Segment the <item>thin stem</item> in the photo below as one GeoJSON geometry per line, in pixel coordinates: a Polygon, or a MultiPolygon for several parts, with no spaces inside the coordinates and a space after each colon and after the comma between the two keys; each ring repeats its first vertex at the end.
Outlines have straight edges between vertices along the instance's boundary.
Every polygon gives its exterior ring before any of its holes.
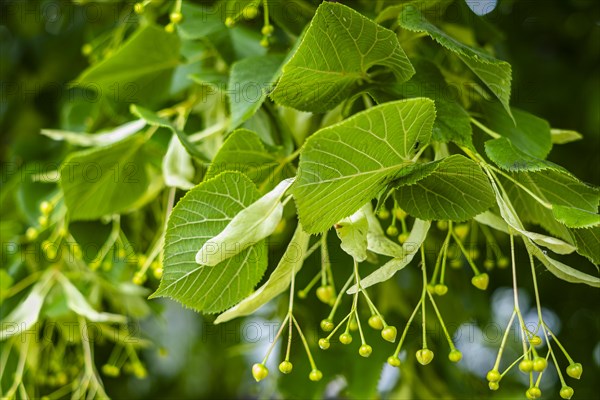
{"type": "Polygon", "coordinates": [[[452,230],[452,235],[455,241],[459,247],[461,251],[467,260],[468,263],[472,269],[475,275],[479,275],[480,272],[473,262],[469,254],[468,254],[461,241],[452,230]]]}
{"type": "Polygon", "coordinates": [[[424,299],[420,299],[418,303],[416,305],[411,315],[408,320],[397,347],[393,355],[397,357],[401,349],[401,347],[404,341],[407,334],[409,328],[421,305],[424,299]]]}
{"type": "Polygon", "coordinates": [[[353,313],[353,311],[352,311],[348,313],[338,324],[330,333],[327,337],[328,341],[334,335],[348,318],[350,318],[353,313]]]}
{"type": "Polygon", "coordinates": [[[329,258],[327,244],[327,231],[321,237],[321,281],[323,287],[327,284],[327,268],[329,265],[329,258]]]}
{"type": "Polygon", "coordinates": [[[422,318],[422,331],[423,349],[427,349],[426,326],[426,305],[424,300],[427,292],[426,288],[427,284],[426,264],[425,255],[424,244],[422,244],[421,247],[422,266],[423,286],[421,298],[422,318]]]}
{"type": "Polygon", "coordinates": [[[444,322],[440,312],[438,308],[432,295],[427,291],[428,296],[434,309],[439,321],[440,321],[442,328],[447,340],[451,350],[455,350],[455,346],[447,329],[444,322]]]}
{"type": "Polygon", "coordinates": [[[496,139],[503,137],[497,133],[481,123],[477,120],[471,116],[470,120],[472,123],[478,127],[484,132],[490,136],[495,139],[496,139]]]}
{"type": "Polygon", "coordinates": [[[544,321],[544,326],[548,333],[553,339],[566,357],[570,364],[574,364],[574,361],[570,356],[566,350],[556,336],[547,325],[544,321]]]}
{"type": "Polygon", "coordinates": [[[494,370],[498,370],[502,354],[504,350],[510,329],[514,321],[515,316],[517,311],[513,311],[501,343],[495,363],[493,368],[494,370]]]}
{"type": "Polygon", "coordinates": [[[346,291],[352,282],[353,276],[354,275],[350,275],[350,276],[345,284],[338,294],[335,301],[331,311],[328,317],[329,319],[333,319],[333,318],[340,303],[343,295],[346,291]]]}
{"type": "Polygon", "coordinates": [[[307,354],[310,363],[313,370],[317,369],[309,347],[305,337],[297,321],[293,315],[291,317],[296,327],[303,344],[307,354]]]}
{"type": "Polygon", "coordinates": [[[282,322],[281,326],[276,335],[273,341],[269,347],[265,356],[262,362],[263,365],[266,364],[267,360],[275,346],[288,320],[288,318],[293,318],[293,316],[289,313],[287,313],[287,314],[283,321],[282,322]]]}

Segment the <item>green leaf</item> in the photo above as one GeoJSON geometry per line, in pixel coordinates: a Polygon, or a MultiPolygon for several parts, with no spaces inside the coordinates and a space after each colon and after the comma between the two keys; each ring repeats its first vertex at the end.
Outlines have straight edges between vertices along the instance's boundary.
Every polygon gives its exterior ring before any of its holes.
{"type": "Polygon", "coordinates": [[[293,178],[281,182],[272,190],[234,216],[222,231],[204,243],[197,253],[195,259],[197,264],[208,266],[214,266],[229,258],[234,257],[242,251],[272,234],[281,220],[284,208],[281,198],[293,182],[293,178]]]}
{"type": "Polygon", "coordinates": [[[529,240],[530,239],[524,238],[526,244],[529,250],[535,257],[539,259],[550,272],[562,280],[572,283],[583,283],[593,287],[600,287],[600,277],[590,275],[573,268],[563,263],[548,257],[547,254],[529,240]]]}
{"type": "MultiPolygon", "coordinates": [[[[360,281],[360,285],[363,289],[385,281],[391,278],[397,272],[404,268],[411,262],[426,238],[431,224],[427,221],[416,219],[408,237],[406,241],[402,246],[403,252],[402,256],[394,258],[360,281]]],[[[354,285],[346,292],[351,295],[357,291],[357,286],[354,285]]]]}
{"type": "Polygon", "coordinates": [[[414,6],[404,7],[398,18],[399,25],[408,30],[416,32],[425,32],[443,47],[458,55],[458,56],[486,85],[500,101],[507,113],[511,116],[511,110],[509,105],[511,88],[512,73],[510,64],[495,58],[479,49],[468,46],[455,39],[427,20],[423,14],[414,6]]]}
{"type": "Polygon", "coordinates": [[[488,226],[499,231],[503,232],[507,234],[509,233],[508,225],[502,218],[495,214],[490,211],[487,211],[478,215],[474,218],[477,222],[488,226]]]}
{"type": "Polygon", "coordinates": [[[440,160],[427,164],[423,168],[436,167],[416,183],[412,183],[410,174],[407,178],[410,184],[405,185],[402,177],[395,182],[400,186],[396,188],[395,197],[400,207],[414,217],[427,220],[440,220],[463,221],[471,218],[485,211],[493,205],[494,195],[487,177],[476,163],[460,155],[453,155],[440,160]]]}
{"type": "Polygon", "coordinates": [[[218,316],[214,323],[217,324],[228,321],[241,316],[250,315],[262,306],[277,296],[288,288],[292,277],[299,272],[303,265],[305,256],[308,246],[310,235],[306,234],[299,223],[295,232],[285,252],[279,262],[276,268],[265,283],[253,293],[238,304],[218,316]]]}
{"type": "Polygon", "coordinates": [[[271,90],[279,74],[281,64],[284,58],[282,55],[274,54],[267,54],[269,55],[245,58],[233,64],[231,68],[229,83],[229,101],[231,113],[230,129],[234,129],[251,117],[262,104],[271,90]]]}
{"type": "Polygon", "coordinates": [[[158,93],[167,89],[170,82],[170,77],[174,69],[179,63],[179,53],[180,43],[177,35],[165,32],[164,28],[153,25],[145,25],[137,30],[130,38],[110,56],[85,70],[75,81],[77,85],[96,90],[99,94],[112,96],[114,101],[131,103],[146,100],[148,93],[158,93]]]}
{"type": "Polygon", "coordinates": [[[182,39],[193,40],[204,38],[216,32],[227,29],[219,16],[218,11],[209,7],[195,5],[188,2],[183,2],[181,11],[184,17],[182,21],[177,26],[178,32],[182,39]]]}
{"type": "Polygon", "coordinates": [[[555,129],[551,129],[551,139],[552,143],[557,144],[564,144],[583,139],[583,135],[576,131],[570,130],[555,129]]]}
{"type": "Polygon", "coordinates": [[[334,225],[337,235],[341,241],[340,247],[357,262],[361,262],[367,259],[367,236],[369,228],[367,219],[362,209],[359,209],[355,214],[343,219],[334,225]]]}
{"type": "Polygon", "coordinates": [[[143,120],[135,120],[104,132],[96,133],[92,134],[79,132],[73,132],[58,130],[42,129],[41,134],[57,141],[64,141],[77,146],[88,147],[102,146],[112,144],[124,139],[134,134],[144,128],[146,124],[143,120]]]}
{"type": "Polygon", "coordinates": [[[572,229],[571,232],[576,242],[578,253],[588,258],[592,262],[597,265],[600,264],[600,226],[588,229],[572,229]]]}
{"type": "Polygon", "coordinates": [[[432,140],[440,142],[454,142],[460,145],[472,146],[472,129],[469,115],[460,104],[457,97],[453,93],[453,88],[448,85],[437,66],[433,63],[424,59],[417,59],[412,61],[417,73],[410,80],[404,83],[392,85],[386,83],[380,86],[378,90],[384,91],[394,98],[403,97],[407,98],[422,97],[431,97],[435,102],[437,116],[433,127],[432,140]]]}
{"type": "Polygon", "coordinates": [[[324,232],[341,219],[352,214],[374,197],[392,181],[408,171],[416,152],[416,144],[425,145],[429,142],[435,115],[434,101],[427,99],[411,99],[383,104],[357,114],[337,124],[322,129],[307,140],[301,153],[297,179],[292,189],[297,204],[300,219],[307,232],[312,233],[324,232]]]}
{"type": "Polygon", "coordinates": [[[505,137],[496,139],[485,141],[485,149],[486,153],[491,160],[502,169],[509,171],[537,171],[547,169],[565,170],[561,167],[551,162],[534,157],[522,151],[509,139],[505,137]]]}
{"type": "Polygon", "coordinates": [[[589,228],[600,225],[600,215],[596,213],[571,207],[558,205],[553,205],[552,211],[555,218],[570,228],[589,228]]]}
{"type": "Polygon", "coordinates": [[[214,157],[206,174],[206,179],[209,179],[225,171],[240,171],[258,185],[265,183],[277,182],[289,175],[287,168],[281,168],[280,173],[276,173],[280,164],[275,156],[267,152],[263,143],[255,132],[245,129],[238,129],[231,133],[214,157]]]}
{"type": "Polygon", "coordinates": [[[164,271],[158,290],[151,297],[169,297],[195,310],[215,313],[232,306],[251,293],[267,268],[267,248],[264,240],[259,242],[217,265],[212,267],[199,265],[195,262],[195,254],[207,241],[222,232],[234,217],[258,199],[260,195],[252,181],[239,172],[225,172],[214,178],[204,182],[187,192],[173,210],[169,219],[165,240],[163,261],[164,271]]]}
{"type": "Polygon", "coordinates": [[[271,95],[272,99],[278,103],[304,111],[321,112],[331,109],[358,91],[363,82],[370,80],[369,71],[373,66],[382,66],[390,69],[398,81],[405,81],[414,74],[414,70],[399,43],[395,33],[377,24],[349,7],[337,3],[323,2],[319,7],[295,54],[284,66],[281,79],[271,95]]]}
{"type": "Polygon", "coordinates": [[[106,215],[125,212],[133,208],[137,201],[143,197],[150,184],[148,173],[147,157],[142,148],[146,140],[143,135],[135,135],[115,144],[72,153],[65,159],[60,171],[60,181],[69,215],[71,220],[88,220],[97,219],[106,215]]]}
{"type": "Polygon", "coordinates": [[[549,122],[519,109],[512,108],[514,121],[503,112],[499,105],[487,101],[484,105],[484,112],[487,119],[488,127],[502,136],[510,139],[515,148],[536,158],[541,159],[545,159],[552,147],[549,122]]]}
{"type": "Polygon", "coordinates": [[[197,157],[203,160],[207,160],[206,155],[201,152],[192,142],[185,133],[176,128],[170,121],[165,118],[159,116],[155,113],[138,105],[132,104],[130,107],[130,112],[134,115],[146,121],[149,125],[167,128],[177,135],[182,145],[183,145],[190,155],[197,157]]]}

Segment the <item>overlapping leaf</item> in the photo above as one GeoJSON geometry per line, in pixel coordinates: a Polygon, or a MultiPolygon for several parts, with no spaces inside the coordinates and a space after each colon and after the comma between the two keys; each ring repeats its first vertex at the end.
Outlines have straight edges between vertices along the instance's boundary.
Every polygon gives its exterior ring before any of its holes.
{"type": "Polygon", "coordinates": [[[234,217],[258,199],[260,195],[252,181],[239,172],[224,172],[216,177],[200,184],[188,192],[180,201],[174,209],[169,220],[164,249],[164,272],[159,288],[151,297],[170,297],[195,310],[212,313],[221,311],[235,304],[251,293],[255,285],[259,281],[267,266],[266,242],[261,241],[214,266],[198,265],[195,260],[196,254],[206,241],[221,233],[234,217]]]}
{"type": "Polygon", "coordinates": [[[323,129],[308,139],[301,154],[297,180],[292,189],[298,208],[300,219],[307,232],[314,233],[326,231],[335,223],[353,213],[373,198],[393,180],[408,172],[415,154],[417,143],[424,145],[429,142],[435,115],[434,102],[428,99],[411,99],[387,103],[367,110],[339,123],[323,129]]]}
{"type": "Polygon", "coordinates": [[[422,166],[421,169],[429,170],[417,180],[408,175],[406,179],[401,178],[395,183],[399,185],[396,190],[395,196],[401,208],[417,218],[429,220],[444,220],[461,221],[469,219],[487,210],[493,205],[494,197],[492,189],[487,178],[476,163],[460,155],[454,155],[422,166]]]}
{"type": "Polygon", "coordinates": [[[511,89],[512,71],[509,63],[497,59],[479,49],[471,47],[455,39],[427,20],[423,14],[414,6],[409,5],[403,8],[398,18],[399,24],[406,29],[417,32],[425,32],[440,45],[458,55],[461,59],[486,85],[496,96],[500,101],[507,113],[510,115],[511,111],[509,104],[511,89]]]}
{"type": "Polygon", "coordinates": [[[405,81],[413,75],[414,70],[399,43],[395,33],[379,25],[352,9],[339,3],[323,2],[319,7],[294,56],[284,65],[281,79],[271,95],[273,100],[283,105],[290,106],[304,111],[323,112],[332,108],[356,92],[364,81],[369,80],[369,69],[375,66],[382,66],[390,69],[399,81],[405,81]]]}

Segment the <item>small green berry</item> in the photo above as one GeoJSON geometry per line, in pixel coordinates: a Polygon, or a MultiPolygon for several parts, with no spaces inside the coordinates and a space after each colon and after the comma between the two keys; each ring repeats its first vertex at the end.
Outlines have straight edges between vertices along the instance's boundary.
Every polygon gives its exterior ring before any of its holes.
{"type": "Polygon", "coordinates": [[[261,30],[262,35],[267,36],[271,36],[274,31],[274,27],[271,25],[264,25],[261,30]]]}
{"type": "Polygon", "coordinates": [[[44,215],[48,215],[52,212],[53,208],[52,204],[50,202],[46,201],[42,201],[40,204],[40,212],[44,215]]]}
{"type": "Polygon", "coordinates": [[[334,325],[333,322],[329,319],[324,319],[320,322],[320,326],[323,331],[328,332],[332,331],[334,329],[334,325]]]}
{"type": "Polygon", "coordinates": [[[47,226],[49,221],[48,216],[44,215],[42,215],[38,217],[38,223],[41,227],[45,227],[47,226]]]}
{"type": "Polygon", "coordinates": [[[499,383],[494,381],[490,382],[488,384],[490,390],[495,391],[499,389],[499,383]]]}
{"type": "Polygon", "coordinates": [[[536,399],[541,397],[541,390],[537,387],[530,387],[526,392],[526,397],[529,399],[536,399]]]}
{"type": "Polygon", "coordinates": [[[318,342],[319,347],[324,350],[325,350],[329,349],[330,345],[330,341],[326,338],[320,338],[318,342]]]}
{"type": "Polygon", "coordinates": [[[490,382],[499,382],[501,378],[501,375],[498,370],[494,369],[491,370],[487,372],[486,379],[490,382]]]}
{"type": "Polygon", "coordinates": [[[165,28],[164,28],[167,33],[173,33],[175,30],[175,25],[176,24],[170,23],[166,25],[165,28]]]}
{"type": "Polygon", "coordinates": [[[401,219],[405,219],[407,215],[406,211],[405,211],[400,208],[396,208],[394,209],[394,213],[396,217],[396,218],[401,219]]]}
{"type": "Polygon", "coordinates": [[[480,255],[479,249],[475,248],[470,248],[472,249],[469,249],[468,253],[471,259],[474,260],[478,259],[480,255]]]}
{"type": "Polygon", "coordinates": [[[390,366],[394,367],[398,367],[402,364],[401,363],[400,359],[396,356],[390,356],[389,358],[388,356],[387,362],[390,366]]]}
{"type": "Polygon", "coordinates": [[[448,357],[450,361],[455,363],[459,362],[462,358],[462,354],[459,350],[455,349],[454,349],[449,353],[448,357]]]}
{"type": "Polygon", "coordinates": [[[144,284],[146,280],[146,275],[138,272],[136,273],[135,273],[133,278],[132,281],[134,284],[140,286],[144,284]]]}
{"type": "Polygon", "coordinates": [[[29,227],[26,231],[25,235],[28,240],[30,241],[34,241],[38,237],[39,233],[37,229],[33,227],[29,227]]]}
{"type": "Polygon", "coordinates": [[[325,285],[327,286],[322,286],[318,288],[317,287],[316,294],[318,299],[322,302],[326,304],[329,304],[335,297],[335,292],[334,288],[330,285],[325,285]]]}
{"type": "Polygon", "coordinates": [[[360,346],[359,350],[359,354],[363,357],[365,357],[365,358],[370,356],[372,352],[372,348],[371,346],[367,344],[364,344],[360,346]]]}
{"type": "Polygon", "coordinates": [[[498,261],[498,267],[500,268],[504,268],[508,267],[509,263],[509,259],[506,257],[501,257],[498,261]]]}
{"type": "Polygon", "coordinates": [[[425,348],[420,350],[416,351],[416,356],[417,360],[420,364],[425,365],[429,364],[433,359],[434,357],[434,353],[430,350],[425,348]]]}
{"type": "Polygon", "coordinates": [[[398,237],[398,240],[400,244],[404,244],[408,239],[409,235],[407,232],[403,232],[405,233],[401,233],[398,237]]]}
{"type": "Polygon", "coordinates": [[[309,375],[309,379],[312,381],[316,382],[321,380],[323,375],[321,371],[317,369],[313,369],[310,373],[309,375]]]}
{"type": "Polygon", "coordinates": [[[486,290],[489,284],[489,275],[486,273],[481,273],[477,275],[476,275],[471,279],[471,283],[477,288],[481,290],[486,290]]]}
{"type": "Polygon", "coordinates": [[[351,343],[352,341],[352,337],[350,333],[345,332],[340,335],[339,339],[342,344],[347,345],[351,343]]]}
{"type": "Polygon", "coordinates": [[[526,374],[529,374],[532,370],[533,372],[533,361],[528,359],[524,359],[519,363],[519,367],[518,365],[520,371],[526,374]]]}
{"type": "Polygon", "coordinates": [[[391,236],[395,236],[398,235],[398,230],[396,226],[392,225],[391,225],[387,227],[386,231],[387,235],[391,236]]]}
{"type": "Polygon", "coordinates": [[[459,239],[462,240],[466,237],[469,231],[469,225],[465,224],[461,224],[454,227],[454,232],[459,239]]]}
{"type": "Polygon", "coordinates": [[[229,17],[228,16],[225,20],[225,24],[227,28],[233,28],[235,25],[235,20],[233,18],[229,17]]]}
{"type": "Polygon", "coordinates": [[[262,380],[267,377],[269,372],[267,368],[264,364],[260,363],[255,363],[252,367],[252,374],[255,380],[258,382],[262,380]]]}
{"type": "Polygon", "coordinates": [[[541,345],[542,344],[542,340],[540,336],[536,335],[533,335],[529,340],[530,344],[535,347],[537,347],[541,345]]]}
{"type": "Polygon", "coordinates": [[[137,14],[142,14],[144,12],[144,8],[145,8],[143,3],[139,3],[139,2],[134,4],[134,12],[137,14]]]}
{"type": "Polygon", "coordinates": [[[383,322],[381,318],[377,315],[373,315],[369,318],[368,323],[368,325],[372,328],[376,330],[382,330],[383,328],[383,322]]]}
{"type": "Polygon", "coordinates": [[[357,331],[359,326],[358,325],[357,321],[354,318],[350,321],[349,326],[350,331],[357,331]]]}
{"type": "Polygon", "coordinates": [[[180,23],[183,20],[183,16],[181,12],[174,12],[169,15],[171,23],[176,24],[180,23]]]}
{"type": "Polygon", "coordinates": [[[436,284],[434,287],[434,291],[438,296],[442,296],[446,294],[448,292],[448,288],[446,285],[442,284],[436,284]]]}
{"type": "Polygon", "coordinates": [[[114,365],[108,364],[106,364],[102,366],[102,371],[104,375],[111,377],[117,377],[120,375],[120,371],[118,367],[114,365]]]}
{"type": "Polygon", "coordinates": [[[572,388],[568,386],[563,386],[560,390],[560,397],[563,399],[569,399],[573,396],[574,392],[573,388],[572,388]]]}
{"type": "Polygon", "coordinates": [[[283,374],[287,374],[291,373],[293,368],[293,364],[289,361],[285,360],[279,364],[279,369],[283,374]]]}
{"type": "Polygon", "coordinates": [[[483,263],[484,267],[488,271],[493,269],[495,267],[495,263],[494,260],[490,259],[485,259],[483,263]]]}
{"type": "Polygon", "coordinates": [[[162,267],[158,267],[153,269],[153,275],[156,280],[161,279],[163,275],[163,271],[164,272],[162,267]]]}
{"type": "Polygon", "coordinates": [[[397,335],[397,330],[395,326],[387,326],[382,330],[381,335],[383,339],[389,342],[394,343],[397,335]]]}
{"type": "Polygon", "coordinates": [[[133,364],[133,373],[136,378],[141,379],[142,379],[146,378],[147,374],[147,370],[146,369],[141,363],[137,362],[138,363],[133,364]]]}
{"type": "Polygon", "coordinates": [[[387,209],[383,208],[381,208],[378,212],[378,216],[380,219],[385,220],[389,218],[390,217],[390,213],[387,209]]]}
{"type": "Polygon", "coordinates": [[[583,371],[582,365],[579,363],[573,363],[567,367],[566,371],[569,376],[576,379],[580,379],[581,376],[583,371]]]}
{"type": "Polygon", "coordinates": [[[449,266],[455,269],[458,269],[462,267],[463,266],[463,262],[462,259],[458,258],[459,259],[452,259],[449,264],[451,265],[449,266]]]}
{"type": "Polygon", "coordinates": [[[432,284],[427,284],[426,288],[429,293],[434,294],[435,292],[435,286],[432,284]]]}
{"type": "Polygon", "coordinates": [[[446,231],[448,228],[448,222],[446,221],[437,221],[436,225],[439,230],[446,231]]]}
{"type": "Polygon", "coordinates": [[[533,361],[533,367],[534,371],[539,372],[541,372],[545,370],[547,366],[547,360],[543,357],[538,357],[535,357],[533,361]]]}
{"type": "Polygon", "coordinates": [[[245,19],[250,20],[255,18],[258,14],[258,9],[257,7],[253,5],[249,5],[242,10],[242,14],[245,19]]]}
{"type": "Polygon", "coordinates": [[[267,48],[265,47],[269,47],[269,41],[267,37],[263,37],[260,42],[260,44],[261,46],[267,48]]]}

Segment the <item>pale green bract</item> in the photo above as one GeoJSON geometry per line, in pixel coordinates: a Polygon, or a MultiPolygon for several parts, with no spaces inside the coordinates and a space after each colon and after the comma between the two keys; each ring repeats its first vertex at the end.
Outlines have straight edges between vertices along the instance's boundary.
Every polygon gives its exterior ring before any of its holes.
{"type": "Polygon", "coordinates": [[[54,269],[48,269],[40,278],[32,288],[27,297],[2,320],[2,329],[0,332],[0,341],[5,340],[17,334],[19,334],[31,328],[37,322],[46,297],[54,283],[54,269]]]}
{"type": "Polygon", "coordinates": [[[114,128],[103,132],[93,134],[78,132],[73,132],[60,130],[44,129],[41,130],[41,134],[57,141],[64,141],[77,146],[87,147],[102,146],[112,144],[120,141],[138,132],[146,126],[146,122],[142,119],[137,120],[126,123],[114,128]]]}
{"type": "Polygon", "coordinates": [[[357,262],[363,262],[367,257],[367,239],[369,227],[368,225],[368,221],[362,209],[360,209],[352,215],[343,219],[334,225],[337,235],[341,241],[340,247],[357,262]]]}
{"type": "Polygon", "coordinates": [[[367,238],[368,250],[378,254],[398,258],[402,257],[404,253],[403,248],[397,242],[390,239],[386,236],[382,228],[373,211],[371,203],[369,201],[362,209],[368,221],[368,229],[367,238]]]}
{"type": "Polygon", "coordinates": [[[162,162],[162,170],[166,186],[175,187],[185,190],[191,189],[195,184],[191,182],[194,177],[195,171],[191,157],[187,152],[185,148],[176,134],[173,134],[170,141],[167,151],[162,162]]]}
{"type": "Polygon", "coordinates": [[[249,296],[233,307],[218,316],[214,323],[216,324],[228,321],[238,317],[251,314],[272,299],[284,291],[289,287],[292,277],[302,268],[310,237],[309,235],[305,233],[299,223],[296,230],[276,268],[270,276],[266,283],[249,296]]]}
{"type": "Polygon", "coordinates": [[[189,191],[174,208],[169,219],[165,238],[163,262],[164,273],[158,289],[151,297],[170,297],[195,310],[211,313],[219,312],[234,305],[251,293],[267,267],[267,248],[264,239],[213,267],[198,265],[195,261],[195,255],[205,242],[221,233],[233,218],[260,198],[260,194],[252,181],[239,172],[224,172],[216,177],[201,183],[189,191]]]}
{"type": "Polygon", "coordinates": [[[388,68],[400,82],[406,81],[414,74],[414,70],[399,43],[396,33],[381,26],[352,9],[342,4],[327,2],[322,2],[318,9],[293,57],[284,65],[281,78],[271,95],[272,99],[280,104],[305,111],[322,112],[331,109],[360,90],[362,84],[371,80],[369,70],[374,66],[382,66],[388,68]]]}
{"type": "Polygon", "coordinates": [[[291,189],[296,201],[300,220],[308,233],[318,233],[326,231],[335,223],[352,214],[377,195],[393,180],[409,172],[409,166],[414,165],[413,159],[421,146],[425,146],[430,140],[435,114],[434,102],[430,99],[418,98],[385,103],[357,114],[343,121],[320,130],[307,140],[301,153],[297,179],[291,189]]]}
{"type": "Polygon", "coordinates": [[[242,251],[272,234],[281,220],[283,212],[283,204],[280,199],[295,179],[291,178],[281,182],[271,191],[233,217],[221,233],[205,242],[195,256],[195,263],[206,266],[214,266],[231,257],[235,256],[242,251]]]}
{"type": "MultiPolygon", "coordinates": [[[[387,280],[391,278],[394,274],[407,266],[413,259],[425,240],[431,224],[430,222],[416,219],[414,223],[408,238],[402,246],[403,252],[402,256],[398,257],[392,259],[369,275],[360,281],[360,287],[364,289],[387,280]]],[[[348,294],[356,293],[357,289],[356,283],[347,290],[348,294]]]]}

